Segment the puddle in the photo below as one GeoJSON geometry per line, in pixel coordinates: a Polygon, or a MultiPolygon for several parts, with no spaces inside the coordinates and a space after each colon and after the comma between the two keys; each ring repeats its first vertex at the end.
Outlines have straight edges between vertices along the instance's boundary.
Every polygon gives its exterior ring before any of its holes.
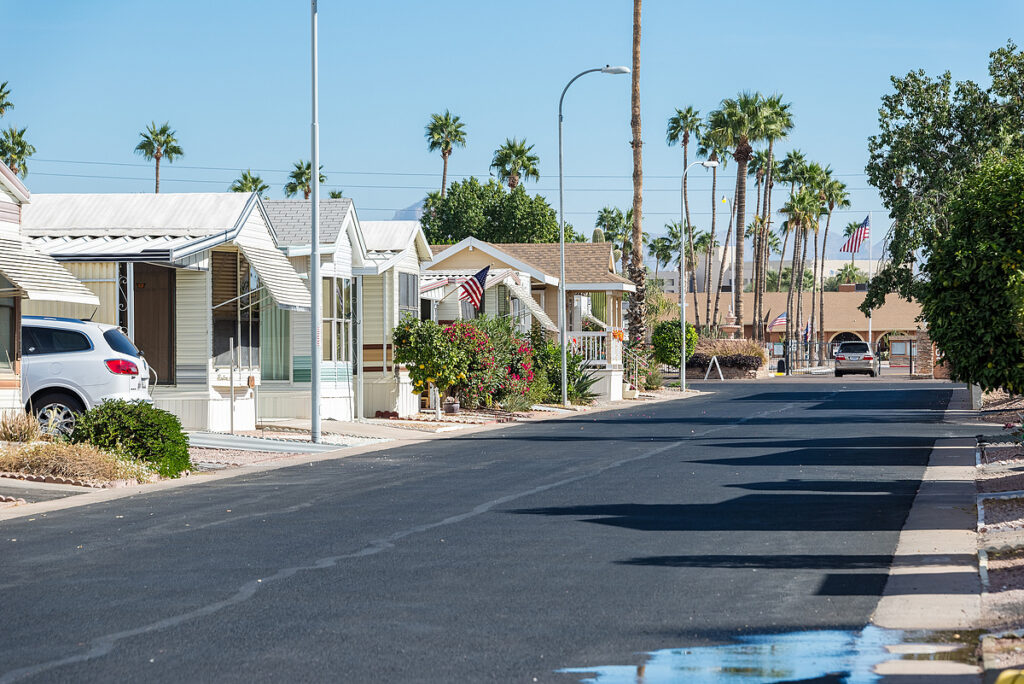
{"type": "Polygon", "coordinates": [[[870,626],[860,631],[827,630],[740,636],[734,642],[722,645],[669,649],[648,653],[646,664],[635,666],[574,667],[557,670],[561,673],[588,675],[581,682],[588,684],[659,684],[667,682],[769,684],[784,682],[833,682],[837,684],[860,684],[876,682],[882,678],[873,669],[881,662],[897,659],[957,661],[963,663],[974,662],[977,637],[973,632],[955,633],[906,632],[870,626]]]}

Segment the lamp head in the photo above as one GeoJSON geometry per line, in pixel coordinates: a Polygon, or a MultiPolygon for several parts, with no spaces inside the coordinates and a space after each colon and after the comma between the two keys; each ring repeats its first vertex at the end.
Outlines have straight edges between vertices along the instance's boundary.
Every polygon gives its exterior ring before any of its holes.
{"type": "Polygon", "coordinates": [[[723,203],[727,203],[727,196],[723,195],[721,201],[723,203]]]}
{"type": "Polygon", "coordinates": [[[613,66],[607,65],[599,70],[606,74],[626,74],[630,73],[630,68],[623,66],[613,66]]]}
{"type": "Polygon", "coordinates": [[[718,166],[719,162],[715,160],[706,160],[701,162],[702,166],[706,168],[714,168],[718,166]]]}

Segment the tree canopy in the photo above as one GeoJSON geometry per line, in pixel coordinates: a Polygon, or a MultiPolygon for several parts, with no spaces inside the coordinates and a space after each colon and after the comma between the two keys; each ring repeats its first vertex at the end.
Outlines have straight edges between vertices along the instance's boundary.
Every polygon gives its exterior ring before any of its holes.
{"type": "Polygon", "coordinates": [[[914,277],[914,265],[936,237],[945,230],[947,205],[958,185],[975,170],[988,153],[1018,149],[1024,137],[1021,94],[1024,90],[1024,56],[1011,41],[1006,46],[990,53],[989,73],[993,82],[987,90],[971,80],[953,83],[949,71],[934,79],[921,70],[892,78],[893,92],[883,96],[879,116],[879,133],[868,138],[869,160],[866,170],[870,184],[877,188],[893,222],[888,239],[888,260],[874,276],[862,309],[866,312],[883,304],[888,293],[894,292],[908,299],[920,299],[922,281],[914,277]]]}
{"type": "MultiPolygon", "coordinates": [[[[465,180],[452,182],[445,197],[436,192],[429,194],[425,202],[421,222],[428,240],[431,244],[452,244],[469,237],[496,243],[536,243],[555,242],[560,239],[556,212],[541,195],[531,196],[519,186],[507,191],[495,178],[483,185],[475,176],[465,180]]],[[[583,237],[566,224],[566,240],[573,242],[585,241],[583,237]]]]}
{"type": "Polygon", "coordinates": [[[975,173],[967,176],[947,204],[941,234],[928,241],[925,251],[927,260],[923,267],[926,278],[918,282],[916,289],[931,338],[951,362],[951,379],[979,384],[984,390],[1003,389],[1015,393],[1024,392],[1024,189],[1020,181],[1024,171],[1024,156],[1018,155],[1008,159],[992,154],[975,173]]]}

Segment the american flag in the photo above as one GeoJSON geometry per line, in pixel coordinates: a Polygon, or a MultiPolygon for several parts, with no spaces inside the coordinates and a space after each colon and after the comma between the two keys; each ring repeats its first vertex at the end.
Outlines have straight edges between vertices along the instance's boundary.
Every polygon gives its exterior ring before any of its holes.
{"type": "Polygon", "coordinates": [[[787,321],[787,313],[783,312],[772,321],[768,326],[769,331],[773,330],[776,326],[785,325],[787,321]]]}
{"type": "Polygon", "coordinates": [[[467,279],[461,286],[459,299],[462,301],[468,301],[472,303],[475,309],[479,309],[486,282],[489,266],[486,266],[480,271],[467,279]]]}
{"type": "Polygon", "coordinates": [[[811,322],[810,318],[809,318],[805,327],[804,334],[804,341],[808,341],[810,337],[811,333],[811,322]]]}
{"type": "Polygon", "coordinates": [[[870,216],[868,216],[859,226],[840,249],[840,252],[844,252],[855,253],[859,251],[862,243],[865,239],[870,239],[870,216]]]}

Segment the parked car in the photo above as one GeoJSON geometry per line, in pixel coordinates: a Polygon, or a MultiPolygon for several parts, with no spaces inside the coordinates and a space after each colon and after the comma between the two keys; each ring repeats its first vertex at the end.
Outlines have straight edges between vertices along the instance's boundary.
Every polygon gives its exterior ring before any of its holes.
{"type": "Polygon", "coordinates": [[[151,401],[148,390],[150,370],[142,354],[121,330],[115,326],[68,318],[25,316],[22,320],[22,397],[27,411],[36,415],[43,430],[49,433],[70,433],[75,423],[75,416],[109,399],[141,400],[151,401]]]}
{"type": "Polygon", "coordinates": [[[866,373],[873,377],[879,373],[879,362],[876,356],[872,351],[868,343],[860,341],[841,342],[835,354],[835,376],[839,377],[851,373],[866,373]]]}

